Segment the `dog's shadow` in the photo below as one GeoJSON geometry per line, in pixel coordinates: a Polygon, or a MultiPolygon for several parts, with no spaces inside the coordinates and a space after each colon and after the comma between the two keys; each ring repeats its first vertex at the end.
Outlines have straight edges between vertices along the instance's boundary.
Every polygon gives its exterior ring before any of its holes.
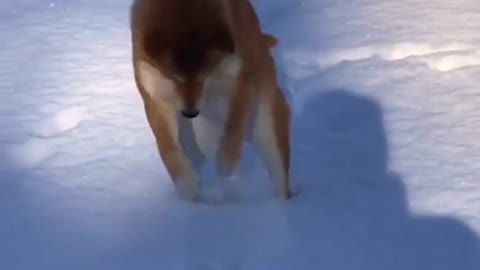
{"type": "Polygon", "coordinates": [[[409,211],[405,187],[399,176],[391,172],[388,167],[389,162],[388,143],[384,128],[382,107],[371,99],[343,90],[333,90],[311,96],[299,109],[293,129],[293,181],[299,192],[289,210],[290,230],[296,239],[304,239],[297,247],[299,256],[307,253],[313,268],[324,269],[456,269],[468,270],[480,269],[480,243],[476,234],[461,221],[452,217],[440,217],[417,215],[409,211]]]}

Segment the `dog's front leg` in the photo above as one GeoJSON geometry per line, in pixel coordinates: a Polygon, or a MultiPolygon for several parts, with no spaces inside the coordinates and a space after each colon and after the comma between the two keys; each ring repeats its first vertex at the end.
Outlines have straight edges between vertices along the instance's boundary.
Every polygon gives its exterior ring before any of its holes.
{"type": "Polygon", "coordinates": [[[253,111],[256,93],[255,90],[253,78],[253,74],[247,70],[242,70],[238,76],[233,95],[231,97],[228,113],[225,123],[223,136],[221,137],[217,155],[217,170],[220,175],[224,177],[228,177],[231,176],[238,166],[242,155],[242,147],[247,135],[247,130],[253,111]]]}
{"type": "Polygon", "coordinates": [[[154,133],[159,152],[167,170],[175,185],[177,190],[182,197],[191,200],[197,200],[199,197],[199,179],[198,174],[189,160],[185,155],[179,142],[178,133],[178,121],[174,111],[169,105],[162,101],[152,102],[146,101],[145,106],[148,121],[154,133]]]}

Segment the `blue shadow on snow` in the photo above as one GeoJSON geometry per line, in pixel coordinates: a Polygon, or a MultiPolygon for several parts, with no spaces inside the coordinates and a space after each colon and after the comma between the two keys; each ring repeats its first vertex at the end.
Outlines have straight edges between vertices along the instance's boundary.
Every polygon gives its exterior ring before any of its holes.
{"type": "Polygon", "coordinates": [[[480,242],[478,236],[463,222],[453,217],[418,215],[409,211],[407,193],[400,177],[388,169],[389,159],[387,138],[385,133],[381,106],[373,100],[342,89],[316,94],[304,104],[303,110],[294,120],[293,142],[301,144],[294,148],[296,157],[302,157],[300,162],[293,164],[293,177],[298,180],[295,184],[300,190],[289,216],[291,232],[303,241],[296,247],[299,255],[308,258],[310,269],[356,269],[375,270],[394,269],[423,270],[430,269],[473,270],[480,269],[480,242]]]}

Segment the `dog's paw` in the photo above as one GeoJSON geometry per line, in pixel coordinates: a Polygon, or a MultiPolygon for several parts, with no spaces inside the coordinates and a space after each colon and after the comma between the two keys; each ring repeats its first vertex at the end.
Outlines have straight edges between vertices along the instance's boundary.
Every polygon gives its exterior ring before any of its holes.
{"type": "Polygon", "coordinates": [[[205,186],[201,188],[201,200],[206,203],[209,204],[218,204],[224,201],[225,196],[224,192],[221,188],[217,187],[205,187],[205,186]]]}
{"type": "Polygon", "coordinates": [[[198,201],[200,197],[200,190],[198,178],[195,174],[191,173],[190,173],[176,179],[175,184],[176,190],[180,196],[184,199],[191,201],[198,201]]]}
{"type": "Polygon", "coordinates": [[[286,179],[282,179],[282,180],[277,182],[277,191],[279,196],[284,199],[287,200],[291,199],[292,195],[292,193],[291,189],[289,185],[289,181],[286,179]]]}
{"type": "Polygon", "coordinates": [[[176,189],[181,198],[182,198],[189,201],[198,201],[200,196],[198,185],[193,183],[176,183],[176,189]]]}
{"type": "Polygon", "coordinates": [[[291,190],[288,187],[287,189],[279,191],[281,198],[285,200],[289,200],[291,199],[293,195],[291,190]]]}
{"type": "Polygon", "coordinates": [[[238,167],[240,161],[241,155],[241,145],[234,142],[230,142],[224,139],[223,138],[218,149],[216,157],[217,169],[217,173],[222,177],[226,178],[231,177],[238,167]]]}

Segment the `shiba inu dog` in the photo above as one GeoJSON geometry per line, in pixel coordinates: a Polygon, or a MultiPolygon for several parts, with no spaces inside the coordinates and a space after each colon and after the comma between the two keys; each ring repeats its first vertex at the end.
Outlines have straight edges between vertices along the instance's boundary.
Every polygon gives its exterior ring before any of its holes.
{"type": "Polygon", "coordinates": [[[248,0],[135,0],[131,7],[131,31],[134,74],[136,85],[144,102],[147,120],[155,136],[160,156],[179,193],[187,199],[195,200],[199,198],[199,170],[207,158],[216,153],[217,172],[224,177],[232,175],[237,168],[242,155],[243,142],[252,143],[260,155],[281,196],[288,199],[291,195],[289,184],[290,152],[290,110],[285,98],[278,86],[274,62],[269,50],[278,43],[276,38],[263,32],[253,6],[248,0]]]}

